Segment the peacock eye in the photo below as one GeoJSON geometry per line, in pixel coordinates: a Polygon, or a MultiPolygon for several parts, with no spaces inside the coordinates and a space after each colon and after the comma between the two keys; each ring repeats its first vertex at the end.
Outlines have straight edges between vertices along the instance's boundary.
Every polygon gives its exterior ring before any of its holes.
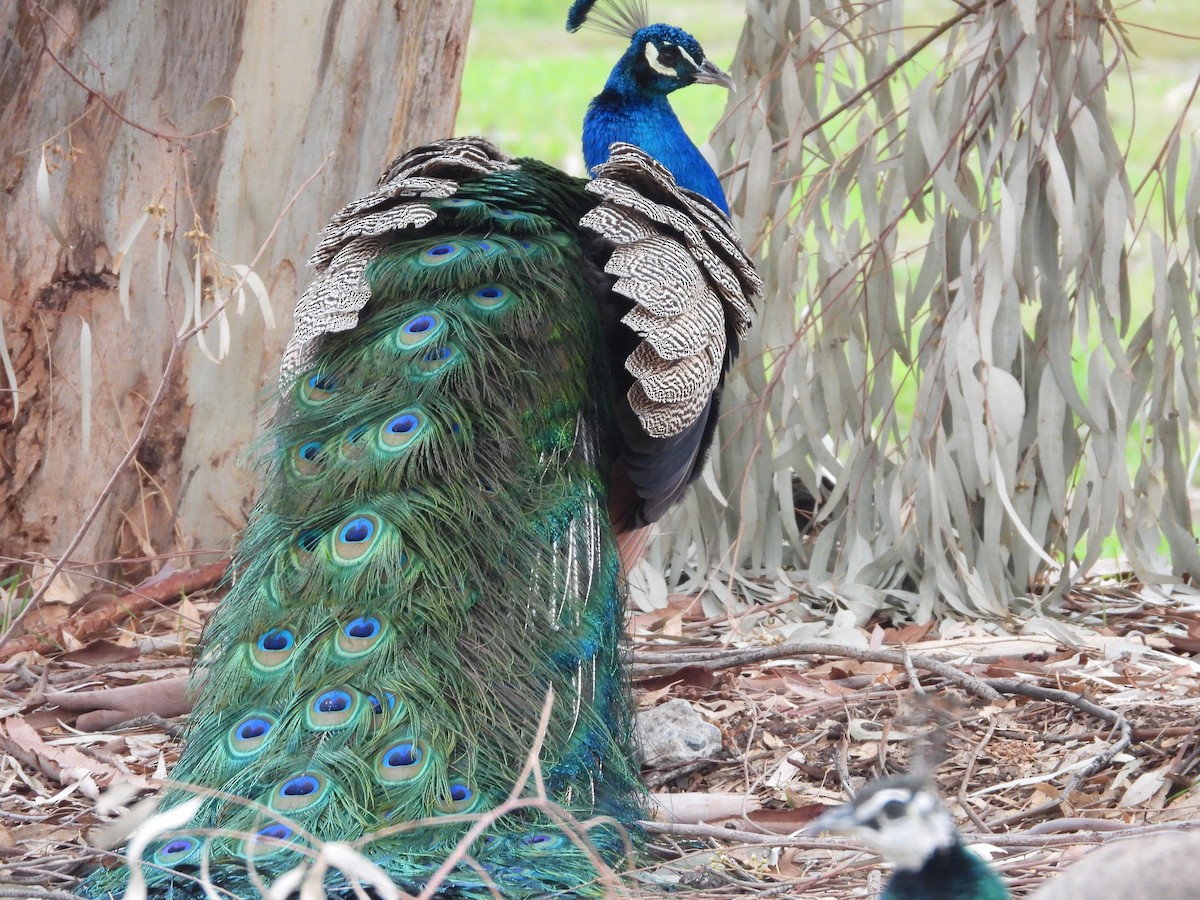
{"type": "Polygon", "coordinates": [[[902,818],[905,813],[905,803],[898,799],[893,799],[886,802],[880,810],[882,817],[889,820],[894,820],[902,818]]]}
{"type": "Polygon", "coordinates": [[[674,45],[667,45],[659,49],[658,59],[664,65],[672,67],[679,63],[681,56],[679,48],[674,45]]]}

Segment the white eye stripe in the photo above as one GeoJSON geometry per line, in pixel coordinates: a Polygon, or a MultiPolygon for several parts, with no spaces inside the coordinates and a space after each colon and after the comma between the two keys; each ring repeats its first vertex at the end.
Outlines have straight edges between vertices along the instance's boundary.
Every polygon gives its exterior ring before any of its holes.
{"type": "Polygon", "coordinates": [[[859,811],[861,821],[869,821],[875,819],[889,802],[899,801],[907,804],[913,800],[913,792],[907,789],[899,788],[891,788],[878,791],[862,802],[859,811]]]}
{"type": "Polygon", "coordinates": [[[644,52],[647,62],[653,70],[663,75],[670,76],[676,76],[675,70],[662,64],[659,59],[659,53],[657,48],[652,42],[648,41],[645,46],[644,52]]]}
{"type": "Polygon", "coordinates": [[[695,68],[699,68],[699,66],[694,59],[686,50],[681,47],[677,47],[681,55],[695,68]]]}

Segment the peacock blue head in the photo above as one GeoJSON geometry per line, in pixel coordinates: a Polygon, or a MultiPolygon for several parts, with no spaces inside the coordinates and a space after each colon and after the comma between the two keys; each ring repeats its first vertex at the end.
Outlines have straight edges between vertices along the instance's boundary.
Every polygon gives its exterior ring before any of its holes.
{"type": "Polygon", "coordinates": [[[636,92],[652,96],[664,96],[680,88],[698,83],[719,85],[729,88],[733,87],[732,78],[706,58],[702,47],[692,35],[680,28],[664,24],[655,24],[641,28],[633,34],[629,48],[613,69],[607,87],[623,92],[636,92]]]}
{"type": "Polygon", "coordinates": [[[707,58],[699,42],[690,33],[669,24],[648,24],[645,0],[575,0],[568,15],[567,28],[573,32],[586,23],[598,29],[629,38],[630,44],[613,69],[602,92],[591,102],[584,120],[583,143],[585,162],[590,171],[608,159],[611,145],[621,141],[640,147],[666,167],[680,185],[706,196],[725,212],[729,210],[717,176],[682,128],[666,97],[680,88],[699,83],[733,87],[732,79],[707,58]]]}

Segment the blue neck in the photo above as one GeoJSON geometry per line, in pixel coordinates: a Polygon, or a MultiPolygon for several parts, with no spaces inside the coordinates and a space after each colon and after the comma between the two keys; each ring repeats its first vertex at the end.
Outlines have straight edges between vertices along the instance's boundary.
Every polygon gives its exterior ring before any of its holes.
{"type": "Polygon", "coordinates": [[[669,170],[680,185],[705,196],[728,215],[728,205],[717,176],[685,132],[665,96],[647,94],[633,90],[623,90],[619,83],[618,75],[615,70],[603,92],[593,100],[584,119],[583,144],[585,162],[589,171],[609,158],[609,145],[619,141],[633,144],[644,150],[669,170]]]}

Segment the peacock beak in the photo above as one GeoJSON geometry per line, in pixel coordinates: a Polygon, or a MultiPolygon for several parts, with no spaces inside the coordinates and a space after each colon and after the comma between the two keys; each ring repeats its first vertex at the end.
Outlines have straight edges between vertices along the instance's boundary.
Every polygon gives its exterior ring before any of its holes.
{"type": "Polygon", "coordinates": [[[698,83],[719,85],[731,90],[736,90],[732,77],[727,73],[718,68],[711,60],[705,60],[696,72],[695,81],[698,83]]]}
{"type": "Polygon", "coordinates": [[[816,835],[824,833],[845,833],[853,831],[858,824],[853,806],[849,803],[840,806],[829,808],[823,814],[811,821],[802,829],[802,833],[809,835],[816,835]]]}

